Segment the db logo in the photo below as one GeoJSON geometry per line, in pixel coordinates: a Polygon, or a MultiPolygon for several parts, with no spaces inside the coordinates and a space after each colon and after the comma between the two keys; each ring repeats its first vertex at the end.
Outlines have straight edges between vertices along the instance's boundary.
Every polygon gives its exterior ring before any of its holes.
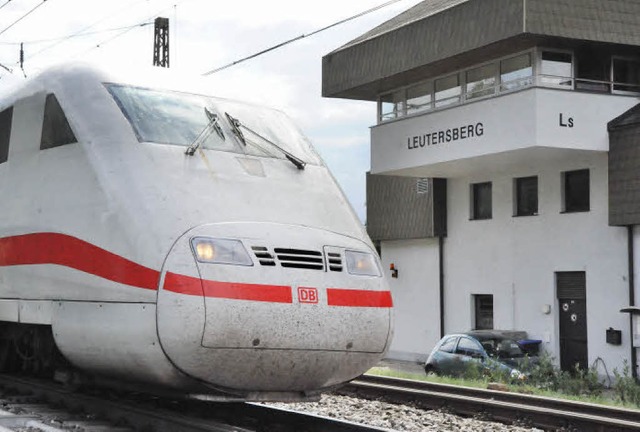
{"type": "Polygon", "coordinates": [[[318,292],[316,288],[306,287],[298,287],[298,299],[300,303],[308,303],[317,304],[319,299],[318,298],[318,292]]]}

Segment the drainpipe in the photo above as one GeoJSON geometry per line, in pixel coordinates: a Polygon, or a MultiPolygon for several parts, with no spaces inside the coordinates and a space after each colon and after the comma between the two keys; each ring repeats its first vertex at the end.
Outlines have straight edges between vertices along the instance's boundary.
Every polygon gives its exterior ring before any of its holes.
{"type": "Polygon", "coordinates": [[[444,315],[445,311],[444,306],[444,237],[445,236],[441,235],[438,237],[439,241],[439,298],[440,334],[440,338],[444,337],[445,333],[445,322],[444,315]]]}
{"type": "MultiPolygon", "coordinates": [[[[635,293],[634,284],[635,286],[634,261],[633,226],[631,225],[627,227],[628,235],[628,268],[629,275],[628,279],[629,285],[629,306],[635,306],[635,293]]],[[[633,334],[634,330],[633,325],[633,314],[629,314],[629,318],[631,347],[631,363],[632,367],[631,370],[633,378],[637,379],[638,375],[637,368],[637,353],[636,349],[633,345],[633,334]]]]}

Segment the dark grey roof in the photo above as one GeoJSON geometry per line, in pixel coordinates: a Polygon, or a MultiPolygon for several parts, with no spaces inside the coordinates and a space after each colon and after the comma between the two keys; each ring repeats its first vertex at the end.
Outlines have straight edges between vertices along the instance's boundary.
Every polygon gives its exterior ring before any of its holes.
{"type": "Polygon", "coordinates": [[[640,124],[640,103],[625,112],[619,116],[609,122],[607,126],[609,131],[617,130],[621,128],[638,125],[640,124]]]}
{"type": "Polygon", "coordinates": [[[593,42],[633,48],[640,46],[640,0],[426,0],[421,3],[323,57],[323,85],[322,92],[324,96],[374,100],[379,93],[420,80],[439,75],[489,59],[502,56],[538,45],[569,46],[593,42]]]}
{"type": "Polygon", "coordinates": [[[445,10],[458,4],[468,1],[469,0],[427,0],[416,5],[408,10],[378,26],[340,48],[338,50],[343,49],[389,32],[413,22],[420,20],[445,10]]]}

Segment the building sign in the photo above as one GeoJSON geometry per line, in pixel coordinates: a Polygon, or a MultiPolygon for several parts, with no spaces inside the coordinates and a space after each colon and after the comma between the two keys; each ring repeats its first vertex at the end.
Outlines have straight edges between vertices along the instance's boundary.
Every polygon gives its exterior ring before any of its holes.
{"type": "Polygon", "coordinates": [[[574,126],[574,121],[573,117],[570,117],[566,118],[566,117],[563,113],[559,113],[559,125],[560,127],[564,127],[573,128],[574,126]]]}
{"type": "Polygon", "coordinates": [[[480,137],[484,135],[484,125],[481,121],[476,123],[432,132],[424,134],[411,136],[407,138],[407,147],[409,150],[416,149],[428,146],[437,145],[443,143],[447,143],[476,137],[480,137]]]}

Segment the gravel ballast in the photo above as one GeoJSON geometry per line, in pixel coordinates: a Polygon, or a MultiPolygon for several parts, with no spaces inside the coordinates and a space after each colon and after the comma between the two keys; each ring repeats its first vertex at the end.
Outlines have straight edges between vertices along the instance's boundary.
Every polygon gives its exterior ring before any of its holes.
{"type": "Polygon", "coordinates": [[[460,417],[446,412],[430,410],[429,411],[406,405],[399,405],[345,396],[333,395],[323,395],[319,402],[294,403],[271,403],[267,405],[290,410],[308,412],[319,415],[398,431],[417,432],[437,432],[448,431],[471,432],[524,432],[543,431],[540,429],[508,425],[471,418],[460,417]]]}

